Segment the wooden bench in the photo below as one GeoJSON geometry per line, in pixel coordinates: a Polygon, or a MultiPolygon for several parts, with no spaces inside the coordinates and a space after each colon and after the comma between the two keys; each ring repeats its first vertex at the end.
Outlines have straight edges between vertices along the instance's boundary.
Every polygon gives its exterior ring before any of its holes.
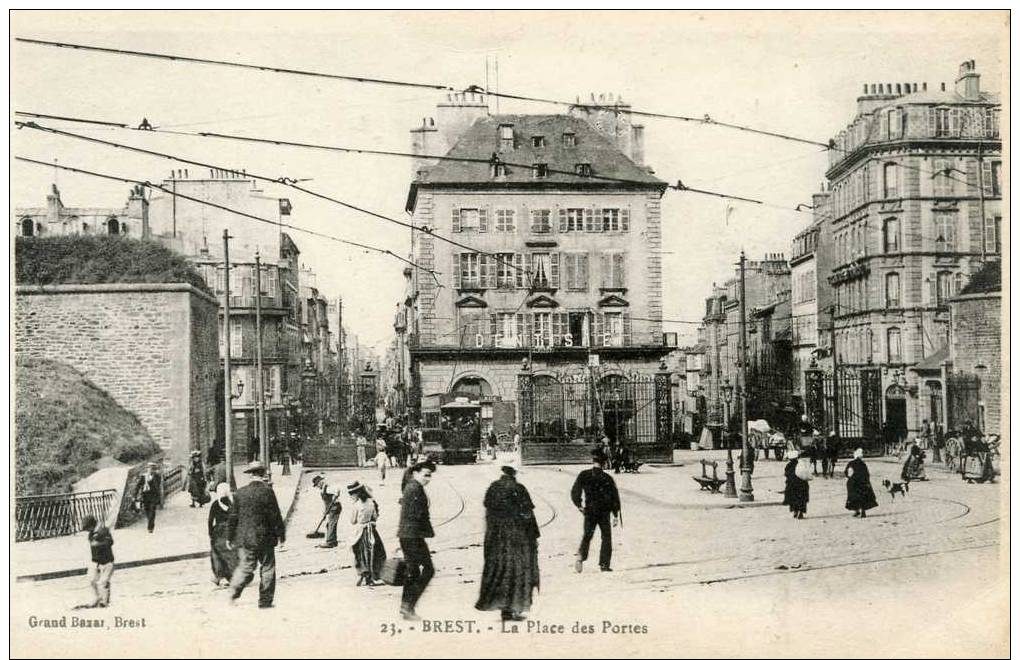
{"type": "Polygon", "coordinates": [[[717,461],[709,461],[705,458],[700,461],[702,468],[702,476],[691,476],[700,486],[701,490],[718,493],[721,486],[725,483],[725,479],[719,479],[717,473],[718,465],[717,461]],[[713,473],[710,478],[707,474],[707,465],[711,465],[713,473]]]}

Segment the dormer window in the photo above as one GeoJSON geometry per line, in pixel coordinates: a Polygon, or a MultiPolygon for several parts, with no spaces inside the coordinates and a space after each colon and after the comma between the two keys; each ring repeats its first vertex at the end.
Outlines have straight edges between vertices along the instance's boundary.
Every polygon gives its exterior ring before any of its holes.
{"type": "Polygon", "coordinates": [[[577,175],[587,177],[592,175],[592,171],[591,164],[587,163],[579,163],[575,165],[575,172],[577,175]]]}
{"type": "Polygon", "coordinates": [[[548,164],[544,163],[537,163],[533,165],[533,172],[534,178],[538,179],[547,178],[548,176],[548,164]]]}
{"type": "Polygon", "coordinates": [[[562,143],[564,147],[572,148],[576,146],[576,135],[571,132],[567,132],[562,134],[562,143]]]}
{"type": "Polygon", "coordinates": [[[500,149],[503,151],[508,151],[513,150],[514,146],[513,124],[502,124],[499,128],[500,149]]]}
{"type": "Polygon", "coordinates": [[[492,176],[495,178],[503,178],[508,177],[509,171],[506,164],[499,162],[492,164],[491,168],[492,176]]]}
{"type": "Polygon", "coordinates": [[[534,148],[543,148],[546,146],[545,137],[540,135],[532,136],[532,144],[534,148]]]}

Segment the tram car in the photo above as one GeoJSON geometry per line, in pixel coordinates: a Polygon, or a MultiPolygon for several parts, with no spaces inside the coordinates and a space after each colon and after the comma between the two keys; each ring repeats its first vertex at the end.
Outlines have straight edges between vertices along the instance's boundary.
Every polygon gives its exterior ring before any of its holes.
{"type": "Polygon", "coordinates": [[[427,410],[423,401],[423,427],[422,432],[424,453],[438,463],[449,465],[476,463],[481,440],[480,405],[460,398],[439,405],[427,410]]]}

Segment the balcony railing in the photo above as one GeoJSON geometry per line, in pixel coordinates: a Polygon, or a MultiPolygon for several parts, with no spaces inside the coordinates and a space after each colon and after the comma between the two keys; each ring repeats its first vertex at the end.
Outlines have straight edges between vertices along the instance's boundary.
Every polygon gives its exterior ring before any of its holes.
{"type": "Polygon", "coordinates": [[[114,503],[117,491],[112,489],[78,493],[58,494],[20,497],[16,498],[16,541],[34,540],[74,534],[81,530],[82,521],[86,515],[91,514],[101,521],[105,519],[114,503]]]}

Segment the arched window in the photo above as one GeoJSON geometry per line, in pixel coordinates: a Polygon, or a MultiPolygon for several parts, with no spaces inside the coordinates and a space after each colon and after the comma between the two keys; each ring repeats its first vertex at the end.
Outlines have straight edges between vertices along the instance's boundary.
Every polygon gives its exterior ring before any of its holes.
{"type": "Polygon", "coordinates": [[[900,226],[897,218],[887,218],[883,224],[883,249],[885,253],[895,253],[900,251],[900,226]]]}
{"type": "Polygon", "coordinates": [[[901,297],[900,278],[899,273],[888,273],[885,278],[885,286],[886,290],[885,303],[887,308],[897,308],[901,306],[901,297]]]}
{"type": "Polygon", "coordinates": [[[883,196],[887,199],[899,197],[900,193],[899,188],[899,169],[896,163],[885,163],[883,170],[883,196]]]}
{"type": "Polygon", "coordinates": [[[887,361],[890,363],[899,363],[903,362],[902,355],[901,334],[899,328],[889,328],[887,331],[887,361]]]}
{"type": "Polygon", "coordinates": [[[29,237],[34,235],[34,224],[32,218],[23,218],[21,221],[21,235],[29,237]]]}
{"type": "Polygon", "coordinates": [[[492,389],[489,383],[485,379],[476,377],[465,377],[458,380],[452,389],[451,394],[456,397],[462,397],[466,398],[470,401],[479,401],[484,398],[492,398],[492,389]]]}
{"type": "Polygon", "coordinates": [[[121,233],[121,227],[119,222],[116,217],[110,217],[107,222],[107,231],[109,235],[116,235],[121,233]]]}

